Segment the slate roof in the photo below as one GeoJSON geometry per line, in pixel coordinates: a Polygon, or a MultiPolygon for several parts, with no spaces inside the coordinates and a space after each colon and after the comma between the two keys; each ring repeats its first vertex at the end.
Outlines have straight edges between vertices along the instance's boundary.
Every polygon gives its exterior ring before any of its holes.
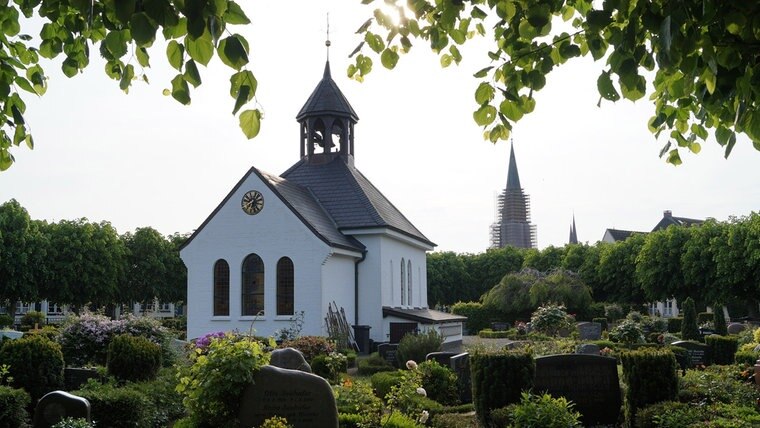
{"type": "Polygon", "coordinates": [[[448,322],[461,322],[467,320],[467,317],[434,310],[427,308],[420,308],[410,309],[394,308],[383,306],[383,316],[396,316],[401,318],[428,324],[438,324],[448,322]]]}
{"type": "Polygon", "coordinates": [[[698,225],[704,222],[704,220],[693,219],[689,218],[681,217],[677,217],[670,215],[664,215],[658,224],[654,227],[652,231],[664,229],[672,225],[679,226],[687,226],[698,225]]]}
{"type": "Polygon", "coordinates": [[[508,169],[508,173],[507,184],[506,189],[521,189],[521,187],[514,151],[514,147],[511,143],[510,150],[510,156],[508,169]]]}
{"type": "Polygon", "coordinates": [[[359,120],[358,116],[355,112],[346,98],[331,77],[329,61],[326,63],[322,79],[309,97],[295,118],[300,122],[304,117],[311,116],[317,116],[326,114],[330,114],[340,116],[348,116],[355,122],[359,120]]]}
{"type": "Polygon", "coordinates": [[[605,230],[616,242],[625,240],[633,234],[636,233],[643,233],[645,232],[630,231],[626,230],[610,229],[605,230]]]}
{"type": "Polygon", "coordinates": [[[383,227],[391,229],[431,246],[436,246],[423,234],[356,168],[337,157],[327,164],[311,164],[303,159],[283,173],[281,177],[310,191],[321,207],[323,207],[337,226],[338,230],[383,227]]]}

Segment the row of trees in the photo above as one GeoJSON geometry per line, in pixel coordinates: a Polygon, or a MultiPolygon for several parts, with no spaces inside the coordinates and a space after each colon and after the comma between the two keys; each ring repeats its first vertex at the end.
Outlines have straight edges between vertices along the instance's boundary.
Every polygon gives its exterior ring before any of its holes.
{"type": "Polygon", "coordinates": [[[117,303],[148,302],[156,298],[165,302],[186,301],[186,269],[179,256],[178,248],[187,237],[177,234],[165,237],[151,227],[139,228],[134,232],[121,235],[107,222],[93,223],[85,219],[60,221],[53,223],[31,219],[27,211],[15,199],[0,205],[0,302],[49,300],[60,304],[104,306],[117,303]]]}
{"type": "Polygon", "coordinates": [[[751,314],[756,316],[760,291],[760,214],[754,213],[746,217],[736,218],[723,222],[709,220],[698,226],[669,228],[646,234],[635,234],[622,242],[569,245],[562,247],[549,247],[543,250],[507,248],[490,250],[480,254],[433,253],[428,255],[429,301],[444,304],[476,300],[500,281],[504,275],[518,271],[525,267],[544,272],[559,268],[576,272],[586,285],[591,286],[594,300],[638,304],[674,297],[681,301],[688,297],[694,298],[699,304],[737,300],[745,303],[751,314]]]}

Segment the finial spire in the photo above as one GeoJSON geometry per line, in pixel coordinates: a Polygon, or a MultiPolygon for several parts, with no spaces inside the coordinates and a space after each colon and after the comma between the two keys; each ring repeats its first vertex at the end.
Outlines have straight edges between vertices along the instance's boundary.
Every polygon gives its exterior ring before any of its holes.
{"type": "Polygon", "coordinates": [[[325,43],[327,54],[327,60],[329,63],[329,49],[331,45],[330,36],[329,15],[329,11],[327,14],[327,22],[326,39],[325,43]]]}

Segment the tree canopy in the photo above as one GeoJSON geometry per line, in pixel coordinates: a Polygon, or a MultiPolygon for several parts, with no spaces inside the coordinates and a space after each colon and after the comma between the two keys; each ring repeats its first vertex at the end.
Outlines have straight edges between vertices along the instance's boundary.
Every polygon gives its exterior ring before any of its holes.
{"type": "Polygon", "coordinates": [[[118,82],[119,87],[127,93],[134,80],[149,81],[146,71],[151,65],[151,53],[155,53],[154,43],[160,34],[167,42],[165,56],[167,63],[178,72],[164,92],[186,106],[191,102],[191,87],[198,87],[202,82],[198,65],[206,66],[215,55],[231,69],[230,94],[234,101],[231,114],[238,115],[241,129],[248,138],[254,138],[259,132],[261,114],[258,109],[240,110],[254,98],[258,86],[253,73],[247,69],[249,45],[244,37],[229,30],[228,25],[249,24],[250,20],[234,0],[122,0],[112,1],[58,0],[14,0],[2,2],[0,9],[0,125],[0,171],[8,169],[15,161],[10,149],[24,144],[31,149],[34,145],[30,124],[25,120],[26,105],[23,99],[30,95],[43,96],[47,88],[47,76],[40,63],[41,58],[53,59],[63,55],[61,70],[68,77],[74,77],[89,65],[92,47],[106,61],[105,74],[118,82]],[[38,39],[25,33],[32,17],[44,21],[38,39]]]}
{"type": "MultiPolygon", "coordinates": [[[[462,60],[460,47],[476,36],[492,37],[482,69],[473,75],[479,80],[475,93],[476,109],[472,116],[476,123],[484,127],[484,137],[493,142],[507,139],[515,123],[535,109],[534,92],[541,90],[552,71],[576,58],[590,55],[595,61],[604,60],[605,67],[596,78],[600,101],[638,100],[648,95],[656,110],[647,124],[654,136],[667,135],[667,141],[659,154],[672,164],[681,164],[679,149],[685,148],[697,154],[711,131],[728,158],[736,142],[736,133],[746,134],[760,151],[760,66],[757,47],[760,42],[760,2],[721,2],[717,0],[606,0],[599,2],[588,0],[469,0],[384,0],[371,17],[356,31],[364,38],[352,55],[358,54],[348,70],[348,75],[361,81],[373,68],[372,56],[378,57],[385,68],[394,69],[401,55],[410,51],[415,40],[425,43],[438,55],[443,68],[462,60]]],[[[367,5],[375,0],[361,0],[367,5]]]]}

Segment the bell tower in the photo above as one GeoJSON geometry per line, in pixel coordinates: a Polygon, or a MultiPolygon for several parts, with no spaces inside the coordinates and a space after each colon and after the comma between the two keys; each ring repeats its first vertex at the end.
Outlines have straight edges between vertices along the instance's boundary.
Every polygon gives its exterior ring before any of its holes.
{"type": "Polygon", "coordinates": [[[338,157],[342,159],[347,163],[352,164],[354,153],[354,126],[359,119],[352,107],[331,77],[329,59],[325,65],[323,77],[296,117],[300,125],[300,154],[302,159],[309,163],[326,163],[338,157]]]}

